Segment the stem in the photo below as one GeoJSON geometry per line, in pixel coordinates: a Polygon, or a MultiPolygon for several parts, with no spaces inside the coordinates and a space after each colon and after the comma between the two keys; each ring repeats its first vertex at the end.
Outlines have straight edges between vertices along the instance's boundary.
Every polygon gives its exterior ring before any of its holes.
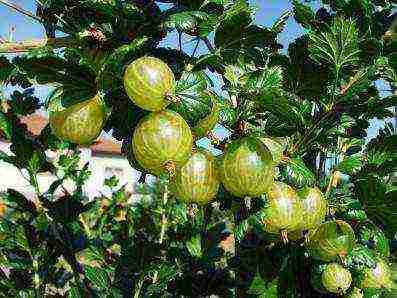
{"type": "Polygon", "coordinates": [[[213,46],[209,40],[208,37],[204,37],[203,40],[205,43],[210,52],[213,53],[215,50],[213,46]]]}
{"type": "Polygon", "coordinates": [[[140,292],[142,288],[144,280],[145,279],[141,278],[138,283],[134,294],[134,298],[139,298],[140,296],[140,292]]]}
{"type": "Polygon", "coordinates": [[[182,32],[180,31],[178,31],[178,36],[179,50],[180,51],[182,52],[182,32]]]}
{"type": "Polygon", "coordinates": [[[198,39],[196,43],[195,47],[191,55],[191,58],[194,58],[197,50],[198,48],[199,42],[200,44],[200,39],[198,39]]]}
{"type": "Polygon", "coordinates": [[[161,230],[160,234],[160,238],[159,243],[162,244],[164,239],[165,233],[166,231],[167,219],[164,208],[166,206],[168,198],[168,186],[166,183],[164,187],[163,199],[162,204],[163,204],[162,211],[161,230]]]}

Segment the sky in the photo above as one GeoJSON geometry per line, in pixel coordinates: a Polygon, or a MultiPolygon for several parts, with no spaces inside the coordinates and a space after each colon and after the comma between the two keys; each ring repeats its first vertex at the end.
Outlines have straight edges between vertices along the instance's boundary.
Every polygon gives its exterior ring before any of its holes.
{"type": "MultiPolygon", "coordinates": [[[[14,41],[19,41],[33,39],[41,39],[44,35],[43,27],[37,22],[19,13],[13,11],[0,3],[0,37],[7,39],[11,38],[14,41]]],[[[284,12],[291,9],[290,1],[284,0],[262,0],[256,1],[250,0],[250,3],[257,8],[256,19],[258,24],[266,26],[271,26],[276,19],[284,12]]],[[[279,41],[286,49],[289,43],[298,36],[304,33],[304,29],[294,22],[293,18],[289,18],[285,29],[279,36],[279,41]]],[[[13,2],[18,4],[28,11],[35,12],[35,0],[13,0],[13,2]]],[[[368,131],[368,138],[373,137],[384,124],[382,121],[373,120],[368,131]]],[[[183,38],[183,47],[187,52],[191,52],[195,43],[188,37],[183,38]]],[[[36,95],[41,98],[45,98],[49,90],[47,86],[36,86],[36,95]]],[[[176,42],[176,34],[170,34],[162,44],[166,46],[175,46],[176,42]]],[[[198,49],[198,54],[203,53],[206,49],[203,43],[198,49]]],[[[12,90],[10,87],[3,90],[5,95],[9,94],[12,90]]],[[[318,8],[318,2],[311,4],[314,8],[318,8]]],[[[219,91],[219,85],[215,76],[215,82],[219,91]]],[[[380,83],[379,87],[385,89],[384,85],[380,83]]]]}

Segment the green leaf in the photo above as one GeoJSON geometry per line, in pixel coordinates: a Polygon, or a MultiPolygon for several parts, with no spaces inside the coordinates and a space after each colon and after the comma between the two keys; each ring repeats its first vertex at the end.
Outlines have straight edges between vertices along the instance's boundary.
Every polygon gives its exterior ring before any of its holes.
{"type": "Polygon", "coordinates": [[[252,24],[252,18],[254,10],[250,8],[246,1],[242,0],[237,0],[223,14],[219,25],[216,30],[214,39],[216,47],[226,50],[233,50],[227,55],[235,55],[236,52],[241,52],[242,48],[264,47],[270,44],[275,44],[276,33],[266,28],[263,28],[252,24]]]}
{"type": "Polygon", "coordinates": [[[291,15],[292,14],[288,11],[286,11],[279,17],[276,20],[273,24],[271,28],[272,31],[278,34],[282,32],[284,29],[288,20],[291,15]]]}
{"type": "Polygon", "coordinates": [[[201,241],[201,235],[199,234],[197,234],[193,236],[186,242],[186,246],[189,252],[192,256],[197,258],[201,258],[202,254],[201,241]]]}
{"type": "Polygon", "coordinates": [[[277,291],[278,284],[278,280],[276,279],[270,282],[267,282],[263,280],[258,272],[257,272],[252,282],[248,291],[248,294],[255,295],[258,297],[263,298],[277,298],[278,296],[278,289],[277,291]]]}
{"type": "Polygon", "coordinates": [[[316,181],[314,173],[308,168],[307,167],[304,162],[301,158],[297,157],[298,158],[291,158],[287,160],[286,159],[285,165],[286,163],[286,170],[290,183],[299,187],[306,186],[304,185],[310,186],[314,185],[315,181],[316,181]]]}
{"type": "Polygon", "coordinates": [[[311,55],[311,57],[320,63],[323,62],[333,64],[337,71],[346,66],[354,65],[358,62],[360,51],[358,41],[359,41],[358,30],[355,21],[351,20],[347,20],[340,18],[336,18],[328,31],[312,32],[309,35],[310,41],[309,48],[311,55]]]}
{"type": "Polygon", "coordinates": [[[310,29],[312,26],[315,20],[315,14],[312,9],[308,6],[301,3],[297,0],[292,0],[294,16],[295,20],[305,28],[310,29]]]}
{"type": "Polygon", "coordinates": [[[110,286],[110,280],[108,275],[105,269],[101,268],[93,267],[89,266],[85,266],[84,270],[86,278],[98,289],[102,291],[108,291],[110,286]]]}
{"type": "Polygon", "coordinates": [[[268,111],[275,116],[277,120],[295,129],[295,132],[305,125],[303,125],[303,119],[300,112],[300,108],[298,103],[294,101],[289,99],[286,95],[277,90],[274,89],[263,93],[253,98],[257,102],[258,102],[263,110],[268,111]]]}
{"type": "Polygon", "coordinates": [[[278,66],[272,67],[257,71],[249,74],[246,86],[248,90],[248,92],[252,92],[258,94],[266,94],[267,92],[271,92],[276,89],[282,88],[283,78],[283,72],[282,68],[278,66]]]}
{"type": "Polygon", "coordinates": [[[374,268],[376,265],[376,261],[377,261],[376,257],[372,251],[366,247],[362,245],[359,244],[355,246],[351,252],[349,252],[346,258],[347,266],[351,269],[355,270],[359,270],[364,268],[367,267],[374,268]]]}
{"type": "Polygon", "coordinates": [[[0,112],[0,137],[3,137],[8,140],[11,138],[11,124],[9,120],[5,114],[1,111],[0,112]]]}
{"type": "Polygon", "coordinates": [[[107,178],[105,179],[104,184],[106,186],[112,189],[113,188],[115,188],[119,183],[119,179],[115,176],[111,176],[113,177],[107,178]]]}
{"type": "Polygon", "coordinates": [[[389,241],[386,237],[382,230],[377,227],[373,224],[369,222],[365,222],[360,225],[358,232],[357,238],[361,243],[369,248],[374,250],[378,253],[383,257],[388,258],[390,255],[390,250],[389,241]]]}
{"type": "Polygon", "coordinates": [[[341,162],[337,165],[336,170],[346,174],[351,175],[359,171],[363,165],[362,158],[361,154],[356,154],[344,158],[341,162]]]}
{"type": "Polygon", "coordinates": [[[242,36],[247,27],[251,24],[253,11],[249,6],[246,1],[242,0],[236,0],[224,13],[221,18],[220,24],[216,30],[215,35],[215,43],[216,47],[228,48],[230,43],[236,43],[236,47],[238,47],[238,38],[244,37],[242,36]]]}
{"type": "Polygon", "coordinates": [[[206,74],[202,71],[197,71],[193,72],[185,71],[180,79],[177,83],[175,94],[180,97],[181,101],[170,105],[169,108],[179,113],[188,123],[191,127],[195,127],[199,121],[203,119],[211,113],[213,104],[210,96],[205,92],[208,86],[206,74]]]}
{"type": "Polygon", "coordinates": [[[201,36],[207,36],[214,29],[216,22],[216,17],[210,15],[205,12],[201,11],[183,11],[170,15],[166,21],[165,26],[169,29],[175,29],[186,33],[195,35],[197,32],[201,36]]]}

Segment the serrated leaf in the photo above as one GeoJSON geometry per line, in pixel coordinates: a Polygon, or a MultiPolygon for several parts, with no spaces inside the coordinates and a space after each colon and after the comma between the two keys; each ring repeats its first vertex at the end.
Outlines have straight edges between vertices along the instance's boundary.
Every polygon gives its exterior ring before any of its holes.
{"type": "Polygon", "coordinates": [[[257,71],[249,74],[246,85],[248,92],[252,92],[257,94],[261,94],[265,93],[270,92],[275,89],[278,89],[282,87],[283,77],[283,72],[282,68],[278,66],[272,67],[257,71]]]}
{"type": "Polygon", "coordinates": [[[202,11],[183,11],[170,15],[166,21],[165,26],[169,29],[175,29],[189,34],[193,34],[197,33],[201,36],[207,36],[209,32],[213,31],[216,23],[216,18],[202,11]]]}
{"type": "Polygon", "coordinates": [[[333,64],[338,71],[344,67],[349,65],[356,64],[359,59],[359,55],[360,51],[358,41],[358,30],[355,21],[351,20],[347,20],[340,18],[336,18],[334,22],[328,31],[312,32],[309,35],[310,41],[309,48],[311,55],[311,57],[320,63],[325,62],[333,64]]]}
{"type": "Polygon", "coordinates": [[[0,83],[5,81],[8,79],[14,68],[14,66],[6,57],[2,56],[0,56],[0,83]]]}
{"type": "Polygon", "coordinates": [[[206,74],[202,71],[189,72],[187,71],[182,74],[181,79],[177,83],[175,94],[181,98],[180,102],[169,105],[169,108],[179,113],[188,123],[191,127],[195,127],[199,121],[203,119],[211,113],[213,103],[210,96],[205,92],[208,85],[206,74]]]}
{"type": "Polygon", "coordinates": [[[351,175],[359,171],[363,165],[362,158],[361,154],[356,154],[344,158],[341,162],[337,165],[336,170],[346,174],[351,175]]]}
{"type": "Polygon", "coordinates": [[[300,108],[297,103],[291,100],[284,94],[277,90],[273,89],[263,93],[253,98],[260,106],[264,110],[269,112],[275,116],[276,120],[283,122],[285,126],[286,125],[296,130],[303,126],[303,120],[302,116],[300,112],[300,108]]]}
{"type": "Polygon", "coordinates": [[[274,43],[276,34],[269,29],[260,27],[252,24],[253,9],[249,7],[246,1],[242,0],[237,0],[223,14],[219,25],[216,30],[214,40],[217,48],[238,50],[239,51],[243,48],[254,48],[255,46],[262,47],[266,46],[269,43],[274,43]]]}

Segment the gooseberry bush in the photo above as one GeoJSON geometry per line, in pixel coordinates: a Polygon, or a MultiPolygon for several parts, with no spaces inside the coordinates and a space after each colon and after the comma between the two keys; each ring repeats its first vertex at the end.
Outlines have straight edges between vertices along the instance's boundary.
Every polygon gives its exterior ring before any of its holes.
{"type": "MultiPolygon", "coordinates": [[[[269,27],[257,25],[252,1],[236,0],[129,0],[42,0],[37,2],[37,18],[44,26],[49,41],[40,47],[31,47],[18,56],[0,56],[0,81],[5,85],[20,87],[8,98],[3,97],[0,115],[0,135],[10,146],[11,153],[0,152],[0,160],[19,168],[36,192],[31,200],[12,188],[2,195],[0,203],[0,297],[396,297],[396,239],[397,225],[395,128],[388,124],[369,142],[366,137],[371,120],[390,118],[397,99],[377,88],[396,88],[396,33],[393,27],[393,1],[335,0],[310,1],[291,1],[292,9],[281,16],[269,27]],[[80,149],[94,143],[103,130],[122,143],[122,154],[141,175],[133,195],[113,177],[97,183],[110,191],[110,196],[90,197],[83,191],[90,174],[89,165],[81,162],[80,149]],[[32,134],[22,120],[40,109],[48,111],[49,123],[38,135],[32,134]],[[286,49],[279,43],[279,37],[287,23],[293,20],[304,29],[302,35],[292,37],[286,49]],[[36,98],[32,89],[39,84],[53,87],[45,103],[36,98]],[[43,172],[54,176],[56,181],[44,190],[38,178],[43,172]],[[164,47],[164,39],[174,41],[171,47],[164,47]],[[208,146],[203,147],[202,138],[207,138],[208,146]]],[[[0,47],[2,53],[13,50],[4,42],[0,47]]]]}

